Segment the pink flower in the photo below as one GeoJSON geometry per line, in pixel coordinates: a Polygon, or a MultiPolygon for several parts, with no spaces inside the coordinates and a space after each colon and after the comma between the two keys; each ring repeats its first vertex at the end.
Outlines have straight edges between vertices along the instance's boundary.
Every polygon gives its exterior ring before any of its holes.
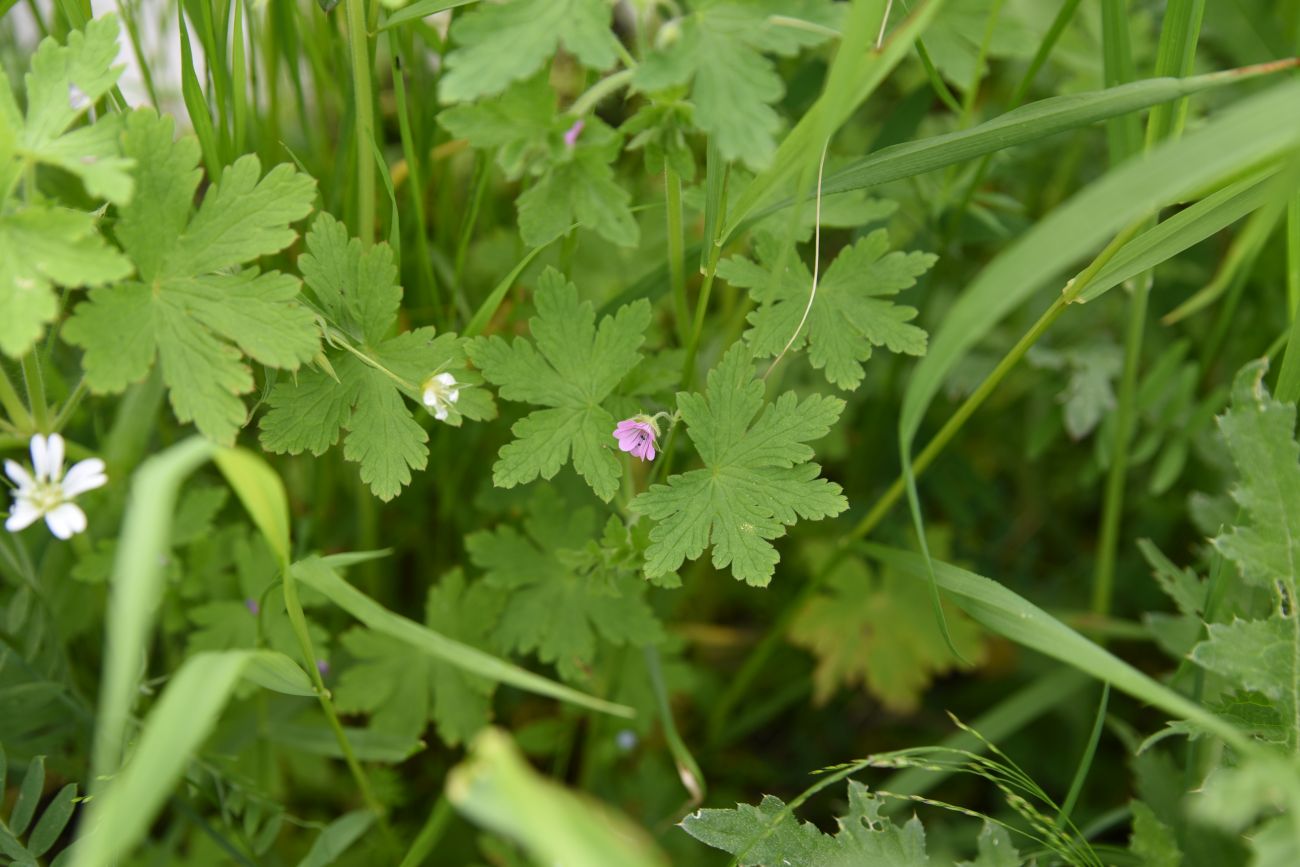
{"type": "Polygon", "coordinates": [[[585,121],[578,118],[564,134],[564,141],[567,148],[572,149],[576,146],[577,140],[585,125],[585,121]]]}
{"type": "Polygon", "coordinates": [[[650,416],[638,415],[620,422],[616,427],[613,436],[618,440],[620,451],[628,452],[639,459],[653,461],[656,455],[655,441],[659,432],[657,426],[650,416]]]}

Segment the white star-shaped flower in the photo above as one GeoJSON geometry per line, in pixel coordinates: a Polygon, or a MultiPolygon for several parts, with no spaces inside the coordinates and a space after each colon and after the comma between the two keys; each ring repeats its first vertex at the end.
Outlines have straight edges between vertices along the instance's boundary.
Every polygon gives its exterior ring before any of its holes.
{"type": "Polygon", "coordinates": [[[451,373],[443,372],[431,377],[424,383],[422,401],[433,413],[436,419],[444,422],[448,417],[451,406],[456,403],[459,397],[459,384],[451,373]]]}
{"type": "Polygon", "coordinates": [[[23,466],[12,460],[5,460],[5,473],[18,487],[12,492],[14,502],[4,527],[11,532],[18,532],[43,517],[49,529],[57,538],[65,540],[86,529],[87,519],[84,511],[72,501],[81,494],[104,485],[107,481],[104,462],[97,458],[80,461],[64,472],[64,441],[58,433],[46,437],[38,434],[32,437],[30,444],[33,473],[29,473],[23,466]]]}

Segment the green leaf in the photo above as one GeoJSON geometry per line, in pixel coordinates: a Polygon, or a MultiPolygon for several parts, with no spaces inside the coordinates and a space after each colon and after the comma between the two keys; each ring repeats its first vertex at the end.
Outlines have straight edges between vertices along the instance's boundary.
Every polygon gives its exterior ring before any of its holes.
{"type": "Polygon", "coordinates": [[[986,819],[977,839],[978,857],[972,862],[961,862],[957,867],[1021,867],[1023,860],[1012,843],[1010,836],[1004,827],[986,819]]]}
{"type": "Polygon", "coordinates": [[[802,348],[807,342],[811,366],[824,370],[827,380],[843,389],[856,389],[865,374],[861,364],[871,357],[873,347],[884,346],[893,352],[920,356],[926,352],[926,332],[908,323],[918,315],[915,308],[898,305],[888,299],[914,284],[936,261],[934,254],[891,252],[887,230],[877,229],[840,253],[821,277],[810,311],[808,307],[813,277],[801,259],[787,254],[787,271],[778,277],[772,273],[782,259],[780,241],[766,239],[759,241],[759,264],[737,256],[720,263],[717,273],[732,284],[748,289],[759,307],[747,316],[752,327],[745,333],[758,357],[778,356],[794,336],[791,350],[802,348]]]}
{"type": "Polygon", "coordinates": [[[820,466],[810,462],[814,452],[806,443],[824,436],[843,410],[843,400],[815,394],[800,402],[792,391],[764,406],[762,382],[754,378],[752,356],[743,345],[734,346],[708,376],[706,394],[677,393],[678,411],[706,467],[672,477],[637,497],[632,507],[656,521],[646,553],[646,575],[651,578],[677,570],[685,559],[696,559],[711,544],[713,565],[719,569],[730,566],[734,577],[755,586],[766,586],[780,557],[769,540],[780,538],[797,519],[818,520],[838,514],[848,506],[839,486],[819,477],[820,466]]]}
{"type": "Polygon", "coordinates": [[[663,867],[668,863],[643,828],[585,794],[571,791],[534,770],[505,732],[490,728],[476,737],[465,760],[447,775],[446,794],[451,803],[465,816],[488,830],[519,842],[532,855],[534,864],[563,864],[568,867],[663,867]]]}
{"type": "Polygon", "coordinates": [[[617,716],[631,716],[633,709],[596,698],[530,672],[472,646],[452,639],[386,609],[350,585],[324,559],[310,557],[294,564],[294,574],[302,583],[323,594],[331,601],[350,613],[371,629],[402,641],[417,651],[456,666],[469,673],[485,678],[617,716]]]}
{"type": "Polygon", "coordinates": [[[615,181],[611,164],[618,156],[622,138],[596,117],[587,119],[569,159],[557,162],[517,200],[521,235],[528,246],[541,246],[568,232],[574,224],[584,227],[621,246],[635,246],[639,240],[639,228],[630,209],[631,194],[615,181]]]}
{"type": "Polygon", "coordinates": [[[1050,369],[1067,369],[1069,373],[1066,387],[1056,398],[1064,406],[1064,426],[1072,439],[1079,440],[1090,434],[1115,405],[1115,396],[1112,383],[1118,378],[1122,369],[1123,355],[1119,347],[1107,341],[1098,342],[1057,352],[1037,345],[1031,348],[1028,355],[1031,364],[1050,369]]]}
{"type": "Polygon", "coordinates": [[[726,161],[740,160],[755,170],[767,165],[775,149],[775,136],[782,124],[773,106],[784,94],[784,85],[766,52],[790,58],[802,48],[819,44],[828,38],[820,29],[771,22],[771,16],[802,18],[823,24],[833,22],[834,7],[818,0],[756,0],[752,2],[725,1],[699,4],[692,13],[665,26],[658,35],[658,46],[637,68],[633,84],[643,92],[655,92],[689,84],[695,124],[715,142],[726,161]]]}
{"type": "Polygon", "coordinates": [[[132,264],[116,250],[106,245],[98,232],[94,215],[56,207],[33,205],[16,213],[0,216],[0,308],[6,312],[0,319],[0,349],[15,359],[24,355],[42,334],[46,324],[53,320],[58,311],[58,302],[52,288],[57,285],[71,287],[98,286],[128,276],[132,264]]]}
{"type": "Polygon", "coordinates": [[[836,820],[840,830],[833,836],[825,835],[811,823],[796,820],[780,799],[770,795],[765,796],[759,806],[739,805],[734,809],[703,809],[686,817],[681,823],[683,830],[705,844],[733,854],[742,867],[851,867],[855,865],[889,865],[893,867],[928,867],[931,863],[925,848],[925,834],[919,819],[914,817],[900,827],[880,813],[882,801],[862,784],[850,780],[848,792],[849,813],[836,820]]]}
{"type": "Polygon", "coordinates": [[[1208,628],[1209,637],[1194,648],[1190,657],[1197,663],[1224,676],[1233,684],[1259,692],[1273,700],[1291,704],[1296,700],[1295,690],[1297,630],[1292,618],[1278,615],[1262,620],[1237,620],[1230,624],[1210,624],[1208,628]]]}
{"type": "Polygon", "coordinates": [[[1300,537],[1300,447],[1295,438],[1296,405],[1273,400],[1263,383],[1267,361],[1255,361],[1240,370],[1234,382],[1231,408],[1218,422],[1241,479],[1231,493],[1251,522],[1234,528],[1214,540],[1215,546],[1239,566],[1242,577],[1251,584],[1268,588],[1282,581],[1294,601],[1300,579],[1300,547],[1291,541],[1300,537]]]}
{"type": "Polygon", "coordinates": [[[1159,820],[1151,808],[1141,801],[1133,801],[1131,805],[1133,817],[1129,848],[1133,855],[1139,858],[1143,867],[1182,867],[1183,855],[1178,846],[1177,840],[1172,829],[1159,820]]]}
{"type": "Polygon", "coordinates": [[[472,562],[485,571],[485,582],[507,592],[508,600],[495,627],[495,640],[505,648],[522,653],[535,653],[541,661],[555,664],[562,677],[574,683],[587,680],[596,657],[597,635],[614,646],[655,644],[664,638],[662,629],[645,599],[645,583],[633,574],[619,571],[612,575],[578,565],[569,552],[586,544],[595,530],[593,513],[587,508],[568,513],[559,501],[543,494],[535,501],[532,515],[525,523],[526,537],[507,525],[468,536],[465,543],[472,562]]]}
{"type": "Polygon", "coordinates": [[[643,299],[619,309],[615,315],[603,317],[598,326],[591,302],[579,302],[577,288],[552,268],[542,274],[535,297],[538,313],[528,322],[534,343],[518,337],[510,344],[500,337],[478,338],[468,345],[469,356],[488,381],[498,385],[500,398],[544,406],[520,420],[512,428],[515,439],[501,449],[492,473],[495,485],[508,488],[539,478],[552,479],[572,457],[573,466],[602,500],[609,501],[617,490],[621,475],[619,462],[613,450],[616,419],[604,405],[618,384],[641,359],[639,351],[650,319],[650,305],[643,299]]]}
{"type": "Polygon", "coordinates": [[[588,67],[601,70],[611,67],[617,59],[617,42],[610,29],[611,7],[609,0],[513,0],[505,3],[484,3],[455,21],[450,35],[458,47],[446,57],[447,72],[441,78],[439,95],[445,103],[461,102],[500,93],[511,83],[528,77],[537,72],[561,46],[588,67]]]}
{"type": "Polygon", "coordinates": [[[455,136],[467,138],[474,147],[495,153],[496,161],[512,180],[529,173],[538,177],[517,200],[521,237],[531,247],[541,246],[563,235],[578,224],[621,246],[633,246],[639,241],[639,228],[630,210],[630,193],[615,181],[612,164],[621,152],[622,136],[594,115],[582,118],[579,132],[572,145],[565,141],[565,134],[575,123],[575,117],[555,112],[556,97],[544,73],[512,86],[498,97],[470,105],[455,106],[439,114],[440,122],[455,136]]]}
{"type": "Polygon", "coordinates": [[[467,366],[463,340],[451,333],[436,336],[431,326],[393,336],[402,295],[392,251],[386,243],[365,250],[333,216],[321,213],[306,236],[307,251],[298,262],[312,296],[331,328],[330,342],[338,348],[325,354],[325,362],[276,384],[267,399],[268,411],[261,421],[261,444],[270,452],[298,454],[304,451],[320,456],[336,443],[345,429],[344,458],[359,464],[361,478],[381,500],[392,500],[411,480],[411,471],[426,468],[428,434],[415,418],[407,400],[420,401],[425,384],[436,374],[451,373],[457,384],[458,400],[445,405],[448,425],[459,426],[465,418],[481,420],[495,416],[495,405],[486,390],[477,387],[483,380],[467,366]]]}
{"type": "Polygon", "coordinates": [[[962,89],[967,88],[978,73],[982,75],[987,71],[977,69],[981,54],[987,59],[1012,57],[1028,59],[1034,53],[1033,48],[1039,40],[1038,35],[1031,31],[1012,8],[1005,7],[997,0],[948,0],[942,14],[937,16],[924,35],[925,46],[937,69],[962,89]],[[998,9],[997,25],[988,31],[988,44],[982,48],[989,19],[996,5],[998,9]]]}
{"type": "Polygon", "coordinates": [[[304,858],[298,862],[298,867],[324,867],[335,862],[343,854],[363,835],[368,831],[375,821],[375,814],[369,810],[358,810],[345,814],[332,822],[321,832],[304,858]]]}
{"type": "MultiPolygon", "coordinates": [[[[813,673],[814,701],[825,704],[841,687],[862,686],[893,712],[903,714],[916,711],[922,694],[934,678],[956,668],[979,664],[988,653],[980,629],[954,606],[944,605],[951,635],[965,664],[952,655],[941,635],[927,587],[887,568],[876,577],[862,560],[851,557],[841,561],[827,577],[824,591],[813,595],[790,624],[789,641],[814,653],[818,663],[813,673]]],[[[813,561],[814,571],[832,555],[829,550],[816,551],[813,561]]],[[[945,546],[936,539],[932,546],[941,554],[945,546]]]]}
{"type": "MultiPolygon", "coordinates": [[[[121,205],[131,198],[133,185],[129,172],[133,161],[122,157],[119,150],[120,118],[107,113],[92,125],[69,130],[114,86],[124,67],[112,65],[118,54],[118,18],[110,14],[89,22],[84,29],[71,31],[64,46],[51,36],[43,39],[32,58],[26,78],[26,117],[21,117],[12,99],[8,78],[0,72],[0,140],[13,139],[7,152],[0,149],[0,163],[8,162],[7,156],[55,166],[82,179],[89,194],[121,205]]],[[[0,183],[10,173],[12,166],[0,164],[0,183]]]]}
{"type": "MultiPolygon", "coordinates": [[[[453,747],[469,739],[489,722],[491,698],[496,682],[473,675],[443,660],[431,656],[413,655],[407,642],[364,628],[355,628],[342,636],[341,644],[358,661],[344,670],[334,690],[337,707],[346,713],[371,713],[371,728],[409,741],[419,738],[432,718],[444,743],[453,747]]],[[[467,585],[461,570],[453,570],[429,590],[425,619],[430,627],[451,638],[486,650],[489,634],[500,614],[503,600],[500,594],[484,584],[467,585]]]]}
{"type": "Polygon", "coordinates": [[[46,807],[41,817],[37,822],[30,835],[27,848],[32,857],[40,858],[52,848],[70,820],[74,809],[77,790],[76,784],[69,783],[62,787],[46,807]]]}
{"type": "Polygon", "coordinates": [[[36,756],[31,761],[19,787],[18,794],[7,823],[9,830],[16,835],[23,835],[31,823],[43,791],[45,779],[45,756],[36,756]]]}
{"type": "Polygon", "coordinates": [[[298,299],[298,279],[275,272],[259,273],[257,269],[229,270],[289,245],[296,236],[289,223],[308,214],[314,195],[314,182],[283,165],[262,177],[256,156],[241,157],[207,193],[197,212],[191,215],[191,198],[198,180],[198,151],[191,138],[173,142],[172,120],[144,109],[127,116],[124,151],[137,161],[136,175],[141,194],[122,209],[118,236],[142,280],[93,290],[89,300],[79,305],[62,332],[67,341],[85,349],[83,360],[87,384],[96,392],[117,392],[146,376],[157,356],[175,414],[181,422],[193,421],[208,438],[230,445],[248,415],[240,396],[252,390],[255,382],[245,356],[270,366],[294,369],[317,354],[318,337],[313,315],[298,299]]]}

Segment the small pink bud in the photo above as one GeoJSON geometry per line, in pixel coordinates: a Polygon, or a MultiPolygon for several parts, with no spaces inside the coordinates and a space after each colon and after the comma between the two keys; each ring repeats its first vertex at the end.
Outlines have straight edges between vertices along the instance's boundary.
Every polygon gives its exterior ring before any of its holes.
{"type": "Polygon", "coordinates": [[[566,147],[573,149],[576,145],[577,140],[585,126],[585,121],[578,118],[564,134],[563,136],[566,147]]]}
{"type": "Polygon", "coordinates": [[[257,601],[251,597],[245,599],[245,605],[249,612],[254,615],[258,615],[260,611],[260,607],[257,601]]]}
{"type": "Polygon", "coordinates": [[[618,441],[620,450],[631,454],[639,459],[653,461],[656,455],[656,439],[659,430],[653,419],[645,415],[638,415],[618,423],[613,434],[618,441]]]}

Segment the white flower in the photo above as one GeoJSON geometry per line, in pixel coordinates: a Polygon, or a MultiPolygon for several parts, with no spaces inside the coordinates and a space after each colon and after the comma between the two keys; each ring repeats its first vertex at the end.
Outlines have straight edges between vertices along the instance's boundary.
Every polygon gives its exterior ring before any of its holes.
{"type": "Polygon", "coordinates": [[[431,377],[424,383],[422,401],[432,411],[436,419],[444,422],[448,417],[450,407],[458,401],[459,395],[459,385],[451,373],[443,372],[431,377]]]}
{"type": "Polygon", "coordinates": [[[65,475],[63,470],[64,442],[58,433],[46,437],[38,434],[32,437],[30,447],[34,476],[14,460],[5,460],[5,472],[18,488],[13,491],[14,503],[4,527],[11,532],[21,531],[43,516],[50,530],[57,538],[66,540],[87,528],[86,514],[72,500],[81,494],[106,484],[105,463],[97,458],[83,460],[70,467],[65,475]]]}

